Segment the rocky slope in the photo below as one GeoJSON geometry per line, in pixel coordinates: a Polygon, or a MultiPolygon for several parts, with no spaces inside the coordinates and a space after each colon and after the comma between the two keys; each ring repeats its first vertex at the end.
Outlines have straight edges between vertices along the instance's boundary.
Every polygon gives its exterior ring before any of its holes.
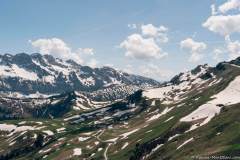
{"type": "MultiPolygon", "coordinates": [[[[240,123],[239,115],[240,113],[240,58],[233,61],[220,63],[215,67],[210,67],[206,65],[201,65],[190,71],[185,73],[181,73],[168,82],[153,88],[140,90],[122,100],[116,101],[105,101],[105,103],[89,100],[86,96],[80,92],[73,92],[44,98],[37,103],[39,99],[20,98],[10,99],[5,97],[4,101],[14,102],[13,107],[17,107],[19,103],[27,103],[27,105],[18,109],[19,116],[22,113],[29,113],[19,118],[13,117],[13,120],[7,120],[4,116],[0,122],[0,159],[57,159],[73,159],[120,160],[125,159],[136,160],[140,159],[153,160],[176,160],[195,159],[211,157],[217,159],[230,157],[237,159],[240,155],[239,137],[240,123]],[[30,112],[21,112],[26,110],[30,112]],[[35,107],[35,103],[39,105],[35,107]]],[[[5,109],[10,107],[4,107],[5,102],[0,102],[5,109]]],[[[3,115],[12,112],[7,110],[3,115]]],[[[104,91],[108,94],[108,89],[104,91]]],[[[91,94],[94,96],[95,92],[91,94]]]]}
{"type": "Polygon", "coordinates": [[[119,71],[109,67],[95,68],[91,68],[87,66],[83,66],[77,63],[72,60],[64,61],[49,55],[42,55],[37,53],[31,55],[23,53],[14,55],[8,54],[0,55],[0,92],[10,94],[10,92],[20,96],[29,95],[36,97],[36,93],[39,95],[49,95],[75,91],[88,92],[86,95],[90,92],[96,92],[92,93],[100,99],[102,97],[104,100],[114,98],[121,98],[126,97],[126,93],[130,94],[137,89],[144,87],[155,86],[160,84],[157,81],[147,78],[141,76],[133,75],[119,71]],[[119,94],[119,97],[115,97],[111,95],[109,95],[112,91],[113,94],[119,94]],[[103,93],[102,95],[95,95],[99,93],[103,93]],[[105,95],[106,90],[108,93],[108,97],[106,93],[105,95]]]}

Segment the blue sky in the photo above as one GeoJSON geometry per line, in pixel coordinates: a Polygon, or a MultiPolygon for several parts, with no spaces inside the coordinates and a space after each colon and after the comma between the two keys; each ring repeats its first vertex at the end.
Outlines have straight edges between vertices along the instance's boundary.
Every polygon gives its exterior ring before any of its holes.
{"type": "Polygon", "coordinates": [[[230,43],[236,46],[232,46],[234,52],[238,52],[238,33],[240,29],[236,28],[233,32],[222,35],[218,29],[219,26],[227,22],[213,19],[204,28],[203,23],[212,16],[216,16],[238,15],[238,11],[234,11],[238,6],[230,8],[225,4],[225,10],[218,9],[218,7],[230,1],[222,0],[203,0],[199,1],[193,0],[187,0],[183,1],[175,0],[123,0],[119,1],[115,0],[104,0],[100,1],[94,0],[83,1],[79,0],[42,0],[40,1],[28,0],[21,1],[17,0],[1,0],[0,5],[0,54],[9,53],[15,54],[22,52],[30,53],[37,52],[56,52],[51,54],[61,57],[71,57],[62,54],[79,54],[82,64],[97,66],[109,65],[119,69],[133,73],[150,76],[158,80],[166,80],[175,74],[200,64],[208,63],[214,66],[219,60],[229,60],[229,47],[230,43]],[[150,45],[154,43],[162,51],[157,51],[152,57],[147,48],[142,57],[137,57],[138,48],[133,50],[131,38],[139,38],[144,41],[151,39],[150,45]],[[163,34],[168,38],[168,42],[158,42],[160,31],[154,38],[153,35],[143,34],[142,26],[150,24],[159,29],[161,25],[168,29],[163,34]],[[52,38],[60,40],[64,43],[64,53],[60,53],[62,48],[45,50],[42,42],[46,41],[53,44],[52,38]],[[210,6],[215,3],[217,13],[213,15],[210,6]],[[192,54],[201,56],[192,61],[190,57],[192,54]],[[162,55],[164,51],[168,55],[158,58],[156,55],[162,55]],[[87,48],[94,54],[84,53],[86,48],[87,48]],[[232,37],[227,43],[226,37],[232,37]],[[125,53],[130,50],[130,56],[125,53]],[[220,54],[215,53],[217,48],[220,54]],[[194,49],[195,45],[199,47],[194,49]],[[216,59],[216,56],[222,55],[216,59]],[[41,42],[37,41],[41,38],[41,42]],[[121,44],[125,41],[125,45],[121,44]]]}

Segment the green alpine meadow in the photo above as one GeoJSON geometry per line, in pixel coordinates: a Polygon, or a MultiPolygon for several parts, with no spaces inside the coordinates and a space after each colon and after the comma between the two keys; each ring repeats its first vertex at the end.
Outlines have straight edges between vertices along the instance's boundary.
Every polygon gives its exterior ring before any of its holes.
{"type": "Polygon", "coordinates": [[[120,1],[102,0],[90,0],[86,1],[74,0],[65,1],[61,0],[22,1],[16,0],[0,0],[0,160],[235,160],[240,159],[240,27],[240,0],[204,0],[200,1],[188,0],[183,1],[175,0],[124,0],[120,1]]]}

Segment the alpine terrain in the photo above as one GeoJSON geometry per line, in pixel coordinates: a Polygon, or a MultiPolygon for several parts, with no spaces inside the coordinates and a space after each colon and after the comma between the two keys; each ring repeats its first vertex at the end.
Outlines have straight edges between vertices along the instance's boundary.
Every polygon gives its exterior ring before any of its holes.
{"type": "Polygon", "coordinates": [[[0,160],[26,160],[30,159],[63,160],[141,160],[176,160],[197,159],[209,156],[227,158],[227,156],[236,158],[240,156],[240,58],[227,62],[222,62],[213,67],[206,65],[200,65],[190,71],[176,75],[169,81],[161,83],[149,78],[130,74],[109,67],[95,68],[81,65],[72,60],[65,61],[49,55],[19,53],[15,55],[8,54],[0,55],[0,160]]]}

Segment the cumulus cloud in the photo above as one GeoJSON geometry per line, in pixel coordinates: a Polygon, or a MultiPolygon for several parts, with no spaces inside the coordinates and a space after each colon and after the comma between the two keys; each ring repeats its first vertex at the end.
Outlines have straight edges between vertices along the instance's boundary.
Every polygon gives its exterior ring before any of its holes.
{"type": "Polygon", "coordinates": [[[75,51],[71,51],[73,50],[62,40],[58,38],[52,38],[50,39],[38,39],[33,41],[31,40],[29,41],[32,46],[37,49],[38,49],[41,54],[49,54],[54,56],[55,57],[63,59],[63,60],[72,59],[81,64],[84,62],[81,56],[82,54],[86,54],[93,55],[94,52],[92,48],[80,48],[75,51]]]}
{"type": "Polygon", "coordinates": [[[72,53],[71,48],[69,48],[67,44],[62,40],[57,38],[54,38],[50,39],[39,39],[34,41],[30,41],[31,45],[36,48],[40,50],[38,51],[43,54],[52,54],[57,57],[66,59],[69,55],[73,54],[72,53]]]}
{"type": "Polygon", "coordinates": [[[240,9],[240,1],[238,0],[229,0],[223,4],[219,6],[218,10],[220,11],[218,12],[225,13],[231,10],[236,9],[240,9]]]}
{"type": "Polygon", "coordinates": [[[231,11],[235,11],[235,10],[239,11],[240,7],[240,1],[238,0],[228,0],[228,1],[219,6],[217,12],[214,5],[211,6],[212,10],[212,16],[211,16],[201,25],[204,27],[208,29],[213,32],[217,33],[225,37],[226,48],[225,51],[217,49],[214,50],[214,55],[213,59],[218,60],[219,60],[219,56],[223,54],[224,52],[228,52],[229,54],[229,59],[231,60],[237,58],[240,54],[240,42],[238,41],[231,41],[230,36],[234,33],[240,33],[240,15],[238,11],[237,14],[230,14],[227,12],[231,11]]]}
{"type": "Polygon", "coordinates": [[[240,41],[232,41],[228,35],[227,37],[226,37],[227,49],[229,53],[229,60],[231,60],[235,59],[240,56],[240,41]]]}
{"type": "Polygon", "coordinates": [[[211,7],[211,13],[212,15],[216,15],[217,13],[215,4],[212,4],[211,7]]]}
{"type": "Polygon", "coordinates": [[[156,38],[159,42],[164,43],[168,42],[168,38],[167,34],[168,28],[164,26],[157,27],[152,24],[146,24],[148,25],[143,25],[141,26],[142,34],[143,36],[147,36],[156,38]]]}
{"type": "Polygon", "coordinates": [[[190,38],[188,38],[180,42],[180,46],[183,50],[184,49],[188,50],[191,54],[190,58],[189,59],[190,62],[196,62],[202,59],[203,57],[202,51],[206,49],[207,47],[207,45],[205,43],[201,42],[197,42],[190,38]]]}
{"type": "Polygon", "coordinates": [[[231,35],[233,33],[239,33],[240,31],[240,14],[226,14],[228,11],[233,10],[240,9],[240,0],[228,0],[228,1],[219,6],[217,12],[215,4],[211,5],[212,13],[212,15],[201,25],[204,27],[208,29],[213,32],[217,33],[223,36],[231,35]]]}
{"type": "Polygon", "coordinates": [[[229,35],[235,32],[240,32],[240,14],[236,15],[223,15],[211,16],[203,23],[203,27],[205,27],[209,29],[211,31],[219,34],[224,36],[229,35]]]}
{"type": "Polygon", "coordinates": [[[93,68],[96,68],[98,63],[99,62],[95,59],[90,59],[89,63],[88,61],[87,64],[87,65],[93,68]]]}
{"type": "MultiPolygon", "coordinates": [[[[135,33],[130,35],[120,44],[120,48],[124,48],[126,51],[124,56],[129,57],[137,59],[151,59],[155,58],[159,59],[167,55],[167,53],[163,51],[161,47],[160,46],[161,43],[165,43],[168,42],[168,35],[167,37],[168,28],[164,26],[161,26],[157,27],[152,24],[149,24],[145,25],[141,25],[141,33],[135,33]]],[[[129,24],[128,27],[133,28],[137,28],[137,24],[129,24]]]]}
{"type": "Polygon", "coordinates": [[[139,74],[147,77],[151,77],[156,79],[159,80],[167,80],[173,76],[174,74],[174,72],[170,70],[166,69],[163,69],[158,66],[154,64],[150,64],[142,66],[138,69],[140,70],[139,74]]]}
{"type": "Polygon", "coordinates": [[[137,34],[133,34],[129,36],[128,35],[127,39],[123,41],[120,45],[120,47],[126,49],[126,51],[125,56],[138,59],[147,59],[156,58],[158,59],[163,57],[167,55],[167,53],[163,52],[162,49],[161,49],[153,38],[145,38],[141,36],[143,35],[137,34]]]}
{"type": "Polygon", "coordinates": [[[127,73],[132,74],[134,73],[134,67],[131,65],[130,64],[126,65],[126,67],[122,70],[127,73]]]}
{"type": "Polygon", "coordinates": [[[155,64],[151,63],[149,63],[147,64],[138,66],[134,66],[130,64],[126,65],[125,68],[122,69],[122,71],[130,74],[135,74],[147,77],[153,78],[157,80],[168,80],[175,74],[172,70],[166,69],[164,69],[155,64]]]}
{"type": "Polygon", "coordinates": [[[213,59],[218,62],[220,62],[222,59],[222,55],[223,57],[224,50],[219,48],[215,48],[213,51],[213,59]]]}
{"type": "Polygon", "coordinates": [[[159,32],[164,32],[168,31],[168,28],[167,28],[163,26],[157,27],[152,24],[148,24],[146,25],[142,25],[141,28],[142,30],[142,34],[148,36],[154,36],[154,37],[158,35],[159,32]]]}

